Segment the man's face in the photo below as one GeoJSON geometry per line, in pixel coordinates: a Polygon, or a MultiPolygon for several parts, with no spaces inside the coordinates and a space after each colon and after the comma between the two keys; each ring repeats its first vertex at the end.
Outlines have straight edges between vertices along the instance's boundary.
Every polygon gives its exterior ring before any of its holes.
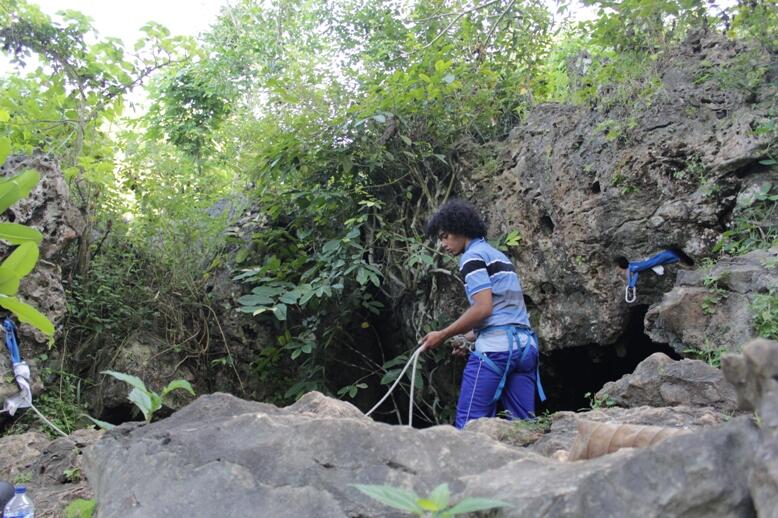
{"type": "Polygon", "coordinates": [[[462,235],[450,233],[445,231],[440,231],[438,237],[442,247],[454,256],[461,254],[464,250],[467,243],[467,238],[462,235]]]}

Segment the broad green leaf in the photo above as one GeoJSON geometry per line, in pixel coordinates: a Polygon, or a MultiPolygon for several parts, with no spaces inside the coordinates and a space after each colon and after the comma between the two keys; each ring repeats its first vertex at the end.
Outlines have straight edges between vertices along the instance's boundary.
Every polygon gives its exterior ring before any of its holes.
{"type": "Polygon", "coordinates": [[[418,500],[417,499],[417,504],[425,511],[431,512],[443,510],[432,500],[423,498],[418,500]]]}
{"type": "Polygon", "coordinates": [[[502,507],[513,507],[513,505],[507,502],[495,499],[477,498],[467,498],[461,501],[450,509],[446,510],[446,514],[451,516],[455,515],[502,507]]]}
{"type": "Polygon", "coordinates": [[[40,231],[28,226],[16,223],[0,223],[0,239],[12,244],[21,244],[27,242],[32,242],[38,244],[42,241],[42,235],[40,231]]]}
{"type": "Polygon", "coordinates": [[[35,170],[28,170],[20,174],[6,180],[0,184],[0,212],[3,212],[20,199],[27,196],[39,181],[40,175],[35,170]]]}
{"type": "Polygon", "coordinates": [[[284,304],[278,304],[272,308],[273,313],[279,321],[286,321],[287,317],[287,306],[284,304]]]}
{"type": "Polygon", "coordinates": [[[30,241],[17,246],[13,251],[3,262],[0,268],[7,269],[21,279],[33,270],[38,259],[39,253],[38,246],[30,241]]]}
{"type": "Polygon", "coordinates": [[[110,430],[116,427],[116,425],[95,418],[87,414],[83,415],[88,418],[90,420],[96,425],[100,428],[104,430],[110,430]]]}
{"type": "Polygon", "coordinates": [[[17,295],[20,283],[20,278],[8,270],[0,266],[0,293],[9,297],[17,295]]]}
{"type": "Polygon", "coordinates": [[[153,414],[153,404],[149,392],[135,387],[129,392],[128,399],[136,405],[142,412],[146,421],[150,421],[153,414]]]}
{"type": "Polygon", "coordinates": [[[54,327],[49,319],[35,308],[13,297],[0,297],[0,306],[13,312],[20,321],[31,325],[50,337],[54,336],[54,327]]]}
{"type": "Polygon", "coordinates": [[[429,494],[428,499],[434,502],[438,510],[445,509],[448,505],[450,498],[450,491],[448,485],[444,483],[439,485],[429,494]]]}
{"type": "Polygon", "coordinates": [[[144,383],[141,379],[136,376],[120,372],[109,370],[105,370],[100,373],[105,374],[113,377],[145,392],[148,391],[144,383]]]}
{"type": "Polygon", "coordinates": [[[382,503],[391,507],[413,513],[420,513],[425,511],[416,503],[419,498],[414,492],[390,486],[382,485],[373,485],[353,484],[357,489],[374,499],[382,503]]]}
{"type": "Polygon", "coordinates": [[[10,139],[6,136],[0,136],[0,165],[2,165],[10,153],[11,148],[11,144],[10,139]]]}
{"type": "Polygon", "coordinates": [[[9,114],[6,110],[0,109],[0,122],[6,122],[10,119],[10,115],[9,114]]]}
{"type": "Polygon", "coordinates": [[[194,389],[188,381],[181,379],[171,381],[163,390],[162,393],[162,398],[164,399],[166,395],[175,390],[181,389],[189,392],[192,396],[196,396],[194,389]]]}

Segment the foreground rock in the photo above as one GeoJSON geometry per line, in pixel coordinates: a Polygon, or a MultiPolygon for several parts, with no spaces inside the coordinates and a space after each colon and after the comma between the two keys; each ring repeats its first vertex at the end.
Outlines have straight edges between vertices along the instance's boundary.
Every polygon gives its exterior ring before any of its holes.
{"type": "Polygon", "coordinates": [[[39,518],[60,518],[69,503],[79,498],[90,499],[95,495],[83,476],[81,453],[84,447],[95,442],[101,433],[93,430],[80,430],[65,438],[60,438],[53,441],[42,433],[32,432],[0,438],[0,478],[9,482],[26,485],[36,508],[35,516],[39,518]]]}
{"type": "Polygon", "coordinates": [[[87,451],[87,473],[97,495],[99,517],[184,516],[193,518],[225,514],[235,515],[344,517],[365,516],[401,516],[355,490],[353,483],[382,484],[411,488],[423,495],[442,482],[449,483],[455,501],[465,496],[497,498],[511,502],[515,507],[501,511],[503,516],[746,516],[754,514],[747,478],[760,433],[748,418],[738,418],[725,425],[671,438],[654,447],[641,450],[625,450],[590,461],[562,463],[525,449],[506,446],[482,434],[441,426],[419,430],[373,422],[350,405],[311,392],[295,405],[282,409],[266,404],[244,401],[225,394],[205,395],[169,418],[150,425],[127,424],[111,431],[87,451]]]}
{"type": "Polygon", "coordinates": [[[756,453],[755,464],[749,475],[748,483],[754,500],[755,506],[760,516],[778,516],[778,342],[757,338],[743,347],[743,354],[725,357],[723,367],[728,380],[737,387],[739,401],[744,410],[754,410],[761,430],[761,440],[756,453]]]}
{"type": "Polygon", "coordinates": [[[682,405],[691,406],[713,407],[723,412],[733,412],[737,406],[737,397],[734,387],[725,379],[721,371],[700,360],[684,360],[676,361],[662,353],[654,353],[639,364],[633,373],[625,375],[619,380],[607,383],[595,396],[596,400],[604,401],[620,406],[629,407],[645,405],[659,407],[682,405]]]}
{"type": "Polygon", "coordinates": [[[679,272],[674,288],[663,296],[662,301],[648,309],[645,319],[646,331],[653,341],[670,344],[677,352],[684,354],[691,350],[706,353],[721,349],[737,352],[739,346],[757,336],[753,327],[754,312],[752,305],[756,297],[778,287],[778,246],[768,250],[758,250],[742,256],[722,259],[713,267],[679,272]]]}

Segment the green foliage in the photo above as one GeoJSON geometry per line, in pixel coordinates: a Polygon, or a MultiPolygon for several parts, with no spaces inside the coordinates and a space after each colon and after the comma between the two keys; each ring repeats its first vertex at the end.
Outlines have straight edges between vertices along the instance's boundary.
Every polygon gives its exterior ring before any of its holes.
{"type": "Polygon", "coordinates": [[[591,410],[592,409],[596,409],[612,407],[617,405],[616,401],[608,395],[604,397],[599,397],[594,393],[588,392],[583,395],[589,400],[591,410]]]}
{"type": "MultiPolygon", "coordinates": [[[[22,322],[28,323],[53,339],[54,327],[48,318],[33,307],[16,298],[21,279],[33,270],[38,259],[38,245],[42,239],[40,232],[35,229],[14,223],[0,223],[0,239],[12,245],[18,245],[0,264],[0,306],[10,311],[22,322]]],[[[0,213],[5,211],[15,203],[28,195],[39,182],[40,176],[36,171],[28,170],[14,176],[0,179],[0,213]]],[[[0,163],[4,162],[10,149],[6,147],[0,155],[0,163]]]]}
{"type": "Polygon", "coordinates": [[[382,503],[393,508],[421,517],[440,518],[447,518],[462,514],[498,508],[512,507],[512,504],[497,499],[475,498],[466,498],[454,505],[449,507],[451,495],[447,484],[438,485],[427,497],[422,498],[412,491],[386,485],[373,485],[355,484],[354,486],[361,492],[382,503]]]}
{"type": "Polygon", "coordinates": [[[686,348],[683,352],[688,357],[706,362],[711,366],[720,369],[722,356],[730,351],[725,346],[712,346],[706,339],[704,348],[700,349],[694,348],[686,348]]]}
{"type": "Polygon", "coordinates": [[[80,481],[82,477],[81,470],[77,466],[72,468],[67,468],[63,470],[63,475],[66,481],[72,483],[80,481]]]}
{"type": "Polygon", "coordinates": [[[736,207],[733,213],[733,220],[730,228],[723,233],[713,250],[731,255],[741,255],[757,249],[766,249],[778,244],[778,212],[776,212],[776,203],[778,199],[778,194],[773,193],[773,185],[769,182],[763,182],[756,191],[739,196],[736,207]]]}
{"type": "Polygon", "coordinates": [[[143,381],[138,377],[124,373],[107,370],[102,373],[113,377],[130,385],[132,389],[128,395],[128,399],[137,406],[140,411],[142,412],[147,423],[151,421],[155,412],[161,408],[167,396],[175,390],[184,390],[188,392],[194,397],[195,393],[191,385],[187,380],[179,379],[170,382],[160,393],[147,389],[143,381]]]}
{"type": "Polygon", "coordinates": [[[769,339],[778,340],[778,290],[772,290],[768,293],[758,294],[754,299],[751,305],[751,310],[754,315],[754,327],[757,335],[769,339]]]}
{"type": "Polygon", "coordinates": [[[64,518],[92,518],[96,509],[96,501],[93,499],[83,499],[79,498],[69,503],[64,510],[64,518]]]}

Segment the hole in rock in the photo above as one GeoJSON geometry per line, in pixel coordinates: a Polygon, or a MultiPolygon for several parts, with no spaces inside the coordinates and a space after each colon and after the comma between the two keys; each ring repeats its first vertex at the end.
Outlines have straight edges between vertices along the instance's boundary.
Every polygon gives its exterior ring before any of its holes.
{"type": "Polygon", "coordinates": [[[552,412],[564,410],[572,411],[590,408],[590,400],[584,395],[590,393],[591,397],[608,382],[617,380],[626,374],[632,373],[640,362],[655,352],[662,352],[675,359],[681,358],[669,345],[654,342],[645,334],[643,320],[648,309],[648,305],[638,305],[629,309],[630,315],[625,332],[615,344],[606,346],[595,344],[556,350],[541,356],[541,377],[548,400],[538,408],[540,413],[547,409],[552,412]]]}
{"type": "Polygon", "coordinates": [[[547,215],[543,215],[540,220],[541,230],[547,235],[549,235],[553,233],[555,226],[554,221],[547,215]]]}
{"type": "Polygon", "coordinates": [[[136,414],[136,407],[129,403],[123,404],[113,407],[105,407],[99,417],[100,420],[113,424],[118,425],[125,422],[143,420],[143,415],[138,412],[136,414]]]}
{"type": "Polygon", "coordinates": [[[591,192],[595,194],[597,194],[601,192],[601,189],[599,181],[595,181],[591,186],[591,192]]]}

